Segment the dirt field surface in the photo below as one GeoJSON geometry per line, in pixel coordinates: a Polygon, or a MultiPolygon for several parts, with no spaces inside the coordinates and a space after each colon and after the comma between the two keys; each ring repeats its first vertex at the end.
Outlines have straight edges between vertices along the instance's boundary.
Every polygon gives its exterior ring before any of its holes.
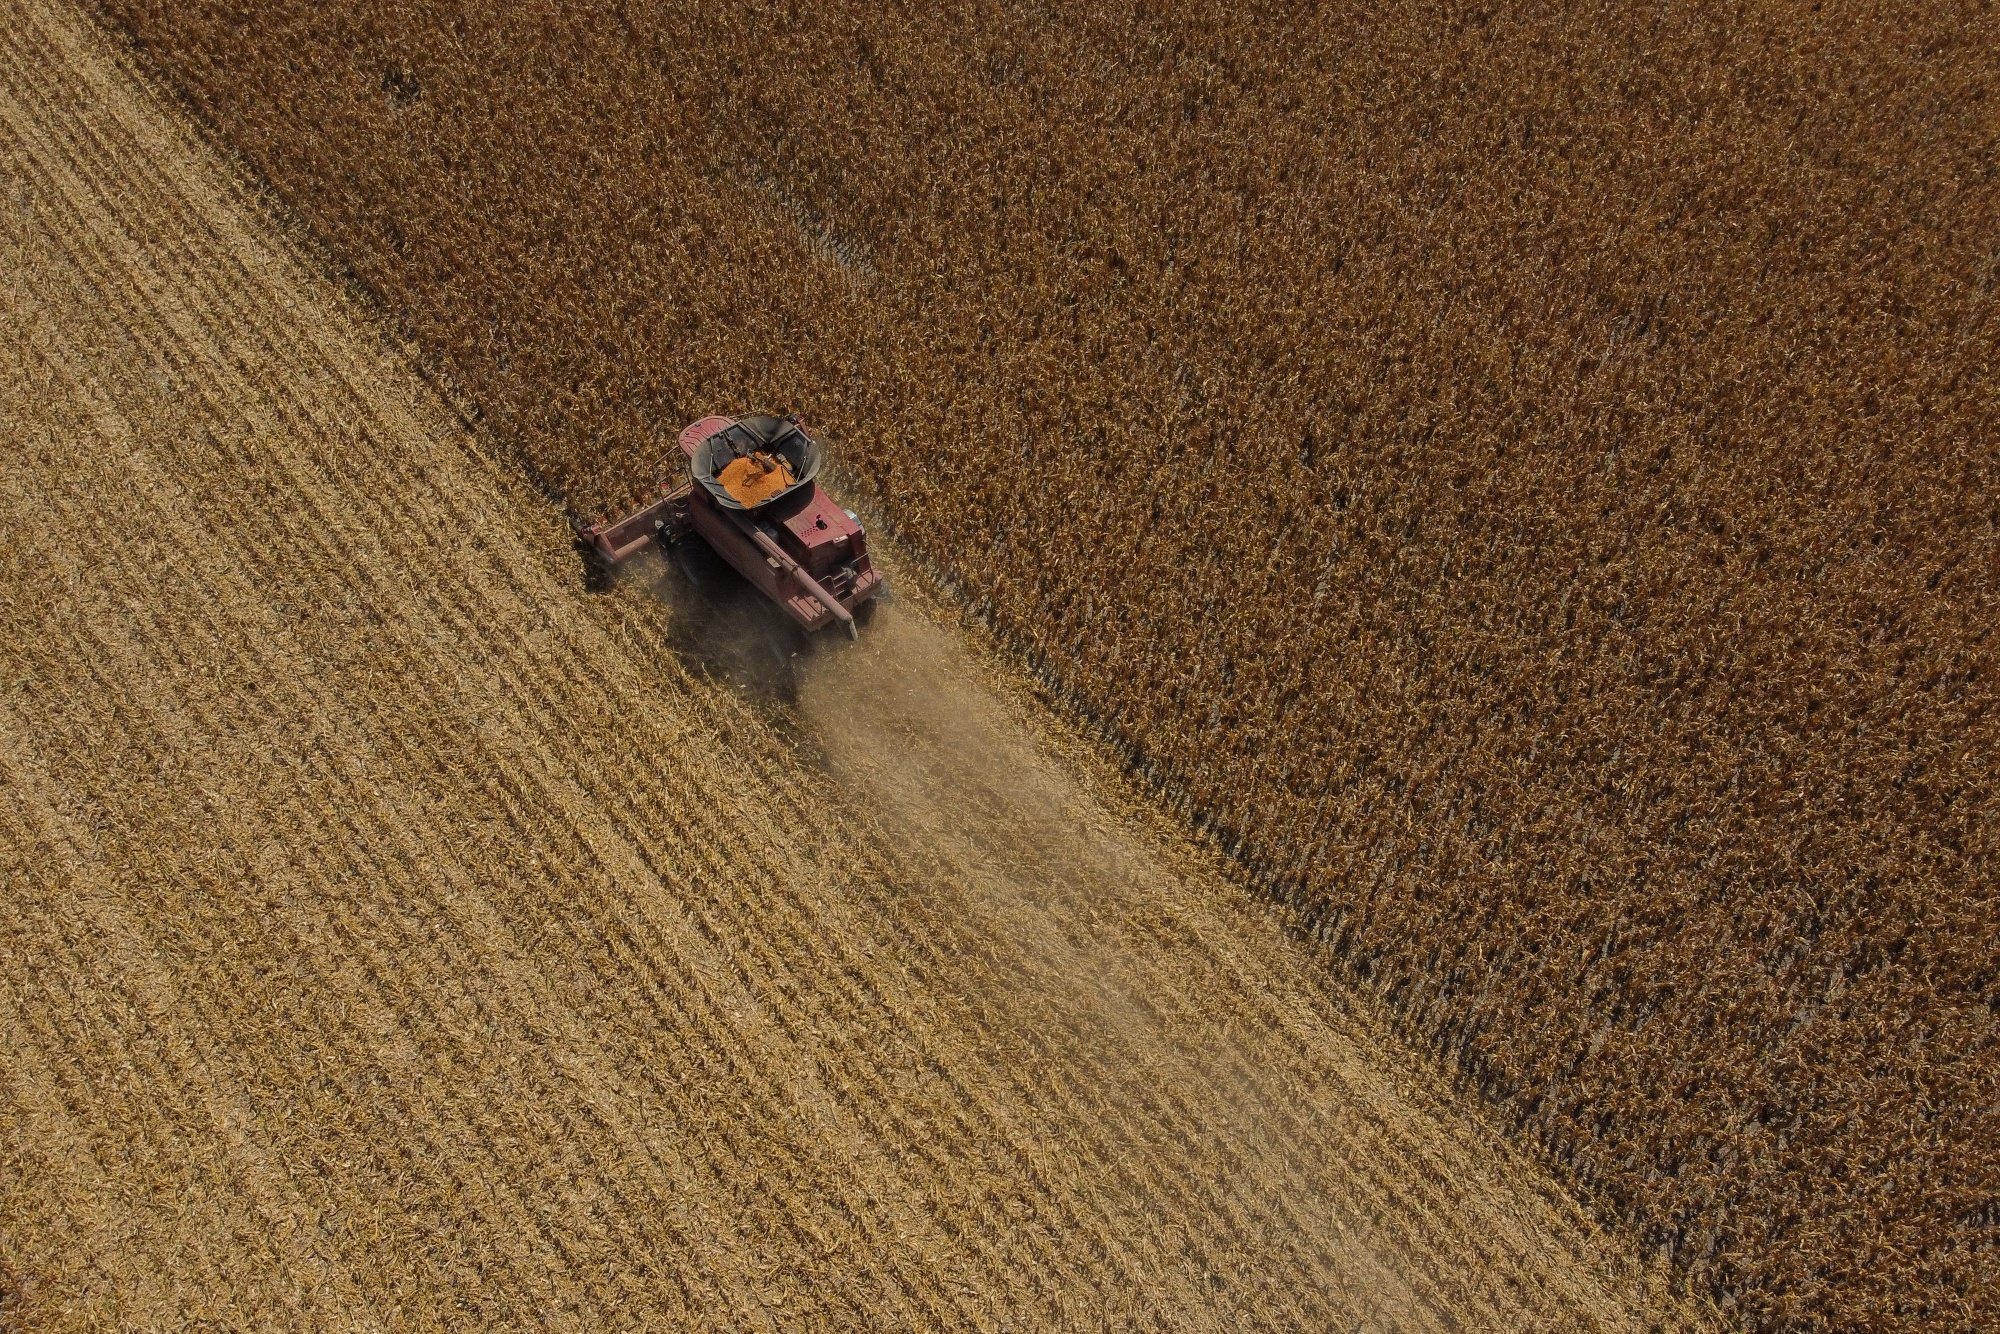
{"type": "Polygon", "coordinates": [[[0,1078],[0,1323],[8,1328],[383,1327],[1638,1329],[1694,1323],[1453,1096],[1339,996],[1269,916],[1161,826],[914,599],[887,610],[862,646],[812,655],[789,702],[715,683],[668,650],[675,610],[633,585],[587,594],[554,512],[498,466],[84,20],[59,7],[0,0],[0,1078]]]}

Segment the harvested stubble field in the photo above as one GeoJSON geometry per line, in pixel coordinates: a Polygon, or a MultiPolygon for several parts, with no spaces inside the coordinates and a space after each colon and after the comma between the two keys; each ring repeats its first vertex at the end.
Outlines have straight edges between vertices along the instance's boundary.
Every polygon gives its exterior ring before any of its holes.
{"type": "Polygon", "coordinates": [[[658,451],[657,427],[720,404],[797,404],[823,426],[882,516],[1167,795],[1301,910],[1350,975],[1367,981],[1617,1217],[1753,1326],[1900,1329],[2000,1322],[2000,1102],[1993,625],[2000,620],[2000,377],[1995,377],[2000,21],[1990,3],[1546,3],[724,5],[106,2],[106,7],[389,309],[546,488],[586,515],[613,507],[658,451]]]}
{"type": "Polygon", "coordinates": [[[861,648],[810,660],[781,736],[770,709],[699,677],[665,649],[676,612],[632,589],[584,593],[557,513],[513,471],[496,467],[335,285],[291,249],[236,181],[77,12],[36,0],[0,0],[0,1028],[0,1317],[8,1328],[947,1328],[1642,1329],[1698,1326],[1485,1125],[1357,1012],[1255,901],[921,614],[891,607],[861,648]]]}

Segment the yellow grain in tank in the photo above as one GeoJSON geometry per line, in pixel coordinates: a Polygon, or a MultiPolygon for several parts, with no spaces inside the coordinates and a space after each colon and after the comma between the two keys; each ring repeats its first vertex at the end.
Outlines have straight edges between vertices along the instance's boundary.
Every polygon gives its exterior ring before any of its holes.
{"type": "Polygon", "coordinates": [[[795,478],[788,461],[781,457],[759,452],[734,459],[717,474],[717,479],[732,498],[747,507],[753,507],[771,498],[793,484],[795,478]]]}

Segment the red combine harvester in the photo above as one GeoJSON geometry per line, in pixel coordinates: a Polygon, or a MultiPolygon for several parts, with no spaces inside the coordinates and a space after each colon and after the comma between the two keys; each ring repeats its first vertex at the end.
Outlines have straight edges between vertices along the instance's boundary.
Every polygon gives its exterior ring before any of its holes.
{"type": "Polygon", "coordinates": [[[837,621],[851,638],[858,634],[853,611],[883,591],[883,580],[868,558],[864,529],[854,515],[834,503],[816,483],[823,450],[794,417],[759,415],[737,419],[709,415],[682,430],[678,443],[687,460],[689,479],[678,484],[661,483],[659,498],[630,515],[583,529],[581,535],[612,566],[650,545],[679,543],[692,532],[809,633],[837,621]]]}

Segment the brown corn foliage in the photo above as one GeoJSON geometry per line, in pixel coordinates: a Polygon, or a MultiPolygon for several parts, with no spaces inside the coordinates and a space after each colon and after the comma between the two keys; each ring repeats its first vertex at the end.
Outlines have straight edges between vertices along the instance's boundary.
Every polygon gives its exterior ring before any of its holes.
{"type": "Polygon", "coordinates": [[[803,408],[887,520],[1167,793],[1296,904],[1342,965],[1389,996],[1598,1200],[1759,1328],[1913,1329],[2000,1322],[1996,997],[1994,622],[2000,617],[2000,380],[1995,374],[2000,21],[1990,3],[1621,3],[882,5],[227,3],[107,0],[107,7],[385,305],[541,480],[586,515],[618,507],[684,418],[754,404],[803,408]]]}

